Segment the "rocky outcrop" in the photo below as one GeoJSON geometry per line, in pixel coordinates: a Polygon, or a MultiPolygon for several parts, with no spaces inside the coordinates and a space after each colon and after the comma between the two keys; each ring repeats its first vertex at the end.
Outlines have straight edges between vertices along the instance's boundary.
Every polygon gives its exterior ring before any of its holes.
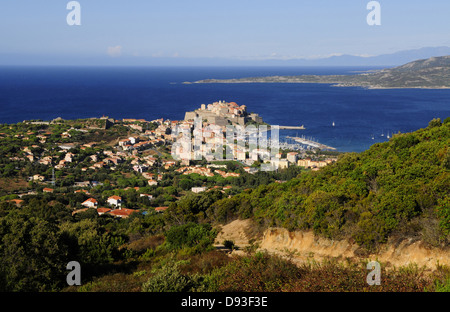
{"type": "Polygon", "coordinates": [[[243,249],[251,245],[250,242],[254,242],[258,246],[258,250],[280,255],[285,256],[289,256],[293,262],[299,264],[311,261],[315,261],[319,262],[331,258],[339,260],[344,260],[349,259],[357,261],[362,260],[377,261],[389,267],[394,267],[406,266],[410,264],[415,264],[420,268],[424,267],[430,270],[434,270],[439,265],[443,265],[450,266],[450,248],[444,249],[429,247],[420,240],[406,239],[395,242],[389,242],[380,248],[378,252],[373,254],[361,253],[361,249],[359,245],[349,240],[333,240],[317,236],[311,231],[289,231],[283,228],[270,228],[265,231],[262,237],[253,235],[251,230],[255,225],[248,219],[246,220],[236,220],[220,227],[219,233],[216,239],[216,246],[221,246],[224,240],[230,240],[234,242],[237,250],[233,251],[232,255],[245,255],[243,249]]]}
{"type": "Polygon", "coordinates": [[[444,249],[427,247],[423,242],[415,240],[406,239],[397,244],[389,243],[385,244],[376,254],[364,255],[358,254],[360,249],[358,245],[347,240],[332,240],[315,236],[312,232],[298,231],[291,232],[283,228],[269,228],[265,233],[260,245],[260,250],[266,250],[269,252],[286,255],[291,254],[294,262],[302,262],[310,260],[320,261],[329,258],[345,259],[348,258],[356,260],[360,259],[375,260],[387,265],[399,267],[413,264],[430,269],[436,269],[437,265],[445,265],[450,266],[450,249],[444,249]]]}

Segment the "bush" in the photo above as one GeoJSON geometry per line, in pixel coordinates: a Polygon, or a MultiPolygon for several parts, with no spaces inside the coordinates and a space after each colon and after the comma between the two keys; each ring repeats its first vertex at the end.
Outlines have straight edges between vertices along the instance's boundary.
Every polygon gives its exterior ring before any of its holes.
{"type": "Polygon", "coordinates": [[[432,120],[431,120],[428,125],[428,128],[438,127],[441,126],[441,120],[440,118],[436,118],[432,120]]]}
{"type": "Polygon", "coordinates": [[[435,292],[450,292],[450,278],[449,278],[443,282],[437,281],[435,287],[435,292]]]}
{"type": "Polygon", "coordinates": [[[39,218],[29,216],[19,212],[13,211],[8,215],[0,219],[0,291],[24,291],[28,292],[45,291],[54,291],[59,289],[64,284],[65,266],[68,262],[68,247],[63,237],[59,231],[56,225],[39,218]]]}
{"type": "Polygon", "coordinates": [[[425,288],[430,286],[431,279],[426,276],[423,269],[420,269],[413,265],[398,268],[394,268],[387,271],[385,266],[381,264],[381,285],[377,285],[369,286],[366,280],[368,272],[365,262],[358,263],[354,262],[340,263],[333,259],[331,260],[326,260],[321,263],[305,264],[301,267],[302,276],[287,287],[286,291],[301,292],[309,291],[314,292],[422,292],[425,288]]]}
{"type": "Polygon", "coordinates": [[[156,252],[152,249],[147,249],[143,254],[139,256],[139,261],[148,261],[153,257],[155,256],[156,252]]]}
{"type": "Polygon", "coordinates": [[[196,224],[191,222],[180,226],[174,226],[169,229],[166,233],[166,241],[167,245],[170,249],[193,248],[198,251],[206,250],[212,245],[217,234],[210,224],[196,224]]]}
{"type": "Polygon", "coordinates": [[[229,240],[225,240],[223,243],[224,247],[228,249],[234,249],[234,247],[235,245],[233,241],[229,240]]]}
{"type": "Polygon", "coordinates": [[[450,234],[450,198],[446,197],[448,198],[440,199],[438,200],[438,204],[436,210],[437,214],[440,218],[440,227],[445,237],[448,237],[450,234]]]}
{"type": "Polygon", "coordinates": [[[194,255],[189,257],[190,260],[188,264],[182,267],[182,272],[192,274],[203,274],[201,275],[210,274],[214,270],[219,268],[231,262],[232,258],[220,251],[216,250],[213,250],[199,254],[194,255]]]}
{"type": "Polygon", "coordinates": [[[284,286],[287,285],[300,278],[300,270],[295,264],[288,260],[284,259],[279,256],[270,255],[267,253],[258,252],[251,256],[244,257],[229,264],[213,272],[210,276],[209,284],[215,287],[215,291],[219,291],[232,292],[236,291],[241,292],[263,292],[282,291],[284,286]]]}
{"type": "Polygon", "coordinates": [[[166,264],[160,269],[151,277],[142,286],[142,292],[185,292],[190,290],[196,285],[195,280],[188,275],[182,274],[179,268],[179,263],[171,262],[166,264]]]}

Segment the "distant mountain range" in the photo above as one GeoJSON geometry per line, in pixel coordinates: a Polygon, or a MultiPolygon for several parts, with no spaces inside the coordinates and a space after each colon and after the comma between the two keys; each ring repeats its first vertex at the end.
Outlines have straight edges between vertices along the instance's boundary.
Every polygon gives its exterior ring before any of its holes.
{"type": "Polygon", "coordinates": [[[338,86],[358,86],[370,88],[450,88],[450,56],[443,56],[413,61],[401,66],[376,71],[372,71],[360,74],[344,75],[316,75],[282,76],[254,77],[234,79],[208,79],[198,81],[194,83],[323,83],[334,84],[338,86]]]}
{"type": "Polygon", "coordinates": [[[121,55],[123,56],[113,58],[106,55],[99,55],[94,57],[82,56],[46,55],[10,54],[0,54],[0,65],[20,65],[25,66],[29,65],[76,66],[374,66],[385,67],[396,66],[410,62],[415,60],[441,56],[450,55],[450,47],[443,46],[441,47],[428,47],[417,49],[401,51],[393,53],[367,57],[350,55],[343,55],[312,59],[301,58],[284,60],[280,59],[246,60],[231,58],[204,57],[200,58],[174,57],[155,57],[133,56],[121,55]]]}
{"type": "Polygon", "coordinates": [[[271,60],[263,61],[269,65],[309,66],[387,66],[398,66],[415,60],[441,56],[450,55],[450,47],[441,46],[443,47],[428,47],[417,49],[400,51],[394,53],[368,57],[348,55],[334,56],[316,59],[295,59],[282,61],[280,60],[271,60]]]}

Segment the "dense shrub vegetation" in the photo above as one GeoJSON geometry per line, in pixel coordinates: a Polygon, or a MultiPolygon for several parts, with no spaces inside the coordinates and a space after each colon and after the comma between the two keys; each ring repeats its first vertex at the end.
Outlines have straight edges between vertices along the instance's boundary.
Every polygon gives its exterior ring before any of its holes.
{"type": "Polygon", "coordinates": [[[417,236],[436,246],[448,245],[450,229],[450,122],[448,118],[444,123],[434,119],[427,128],[411,133],[395,135],[389,142],[376,144],[363,153],[348,153],[341,156],[339,161],[316,172],[305,172],[285,183],[262,185],[232,198],[221,199],[213,204],[210,215],[222,222],[234,217],[246,218],[251,216],[258,222],[266,226],[279,226],[291,229],[312,229],[317,234],[332,238],[351,238],[367,249],[375,248],[378,244],[386,242],[390,236],[417,236]]]}
{"type": "MultiPolygon", "coordinates": [[[[43,194],[23,197],[24,202],[21,208],[4,200],[0,202],[0,291],[289,291],[443,291],[449,289],[448,269],[443,268],[437,276],[426,276],[419,268],[402,268],[383,274],[388,282],[379,287],[368,287],[365,279],[367,271],[363,263],[350,263],[346,265],[329,262],[299,266],[286,259],[262,253],[248,252],[247,256],[232,258],[212,247],[216,237],[215,225],[239,218],[252,218],[260,227],[279,226],[290,230],[299,229],[313,230],[316,234],[331,238],[351,238],[368,251],[393,238],[417,237],[435,246],[448,246],[450,231],[450,119],[443,123],[439,120],[432,120],[428,127],[412,133],[395,135],[389,142],[374,145],[364,153],[344,153],[337,162],[315,172],[290,170],[272,174],[246,175],[239,179],[218,182],[224,184],[229,182],[245,189],[239,194],[214,190],[197,194],[189,193],[177,198],[183,191],[183,183],[196,183],[204,178],[194,177],[177,179],[157,191],[157,204],[168,204],[169,208],[162,214],[154,212],[144,198],[140,198],[133,189],[119,192],[126,201],[140,207],[145,214],[135,213],[127,219],[119,220],[107,215],[100,216],[93,210],[72,215],[73,208],[86,197],[82,194],[43,194]],[[67,262],[77,260],[83,267],[83,287],[66,287],[67,262]],[[282,183],[271,183],[284,177],[289,181],[282,183]]],[[[100,201],[114,193],[106,184],[91,191],[98,192],[100,201]]],[[[14,167],[3,164],[0,174],[7,178],[21,164],[14,161],[14,167]]],[[[11,147],[3,146],[0,154],[9,155],[11,147]]],[[[34,167],[26,168],[26,175],[33,174],[34,167]]],[[[118,178],[113,178],[114,183],[126,183],[118,178]]]]}

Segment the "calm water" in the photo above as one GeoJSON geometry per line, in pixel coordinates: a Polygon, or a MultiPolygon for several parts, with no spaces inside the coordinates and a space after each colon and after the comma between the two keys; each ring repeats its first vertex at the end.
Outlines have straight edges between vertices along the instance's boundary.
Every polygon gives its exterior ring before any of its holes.
{"type": "Polygon", "coordinates": [[[0,123],[14,123],[29,119],[50,120],[57,117],[68,119],[109,116],[117,119],[128,118],[143,118],[149,120],[160,118],[179,120],[184,118],[184,112],[196,109],[201,105],[220,100],[234,101],[241,105],[247,105],[249,111],[259,113],[267,123],[278,125],[304,125],[306,130],[292,131],[282,130],[280,135],[303,135],[314,138],[321,143],[335,147],[341,151],[363,151],[374,143],[385,141],[387,133],[412,131],[425,127],[431,119],[438,117],[442,119],[450,116],[450,90],[368,90],[361,88],[341,88],[318,84],[184,84],[181,82],[212,78],[232,78],[275,75],[326,74],[350,74],[363,68],[237,68],[231,67],[185,68],[87,68],[1,67],[0,72],[0,123]]]}

